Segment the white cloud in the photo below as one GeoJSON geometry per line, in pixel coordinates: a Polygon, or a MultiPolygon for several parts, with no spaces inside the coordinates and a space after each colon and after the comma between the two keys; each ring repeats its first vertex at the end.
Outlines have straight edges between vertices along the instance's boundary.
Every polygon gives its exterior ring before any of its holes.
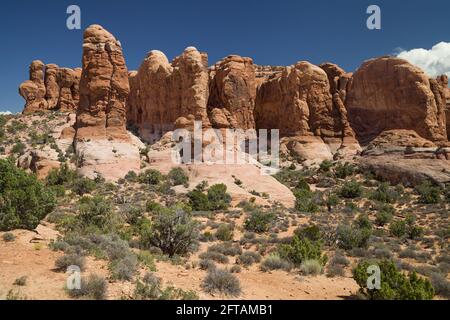
{"type": "Polygon", "coordinates": [[[12,113],[13,112],[7,111],[0,111],[0,115],[11,115],[12,113]]]}
{"type": "Polygon", "coordinates": [[[436,77],[439,75],[445,74],[450,77],[450,42],[441,42],[433,46],[430,50],[420,48],[407,51],[405,50],[399,53],[397,57],[402,58],[419,67],[425,71],[430,77],[436,77]]]}

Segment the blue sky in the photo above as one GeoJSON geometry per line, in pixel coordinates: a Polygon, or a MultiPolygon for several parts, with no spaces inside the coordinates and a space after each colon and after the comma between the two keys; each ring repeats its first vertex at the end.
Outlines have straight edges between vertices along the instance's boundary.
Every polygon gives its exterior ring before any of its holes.
{"type": "Polygon", "coordinates": [[[396,53],[398,49],[430,48],[441,41],[450,42],[450,0],[369,0],[315,0],[311,1],[293,0],[208,0],[161,1],[157,0],[129,0],[125,1],[103,0],[79,1],[45,0],[29,1],[2,1],[0,5],[0,29],[2,45],[0,56],[0,111],[21,111],[25,101],[18,95],[18,85],[28,77],[28,64],[35,59],[68,67],[81,66],[82,40],[82,30],[71,31],[66,28],[66,8],[71,4],[80,5],[82,14],[82,29],[94,23],[102,24],[122,42],[128,69],[137,69],[147,52],[153,49],[160,49],[171,59],[182,52],[185,47],[192,45],[209,54],[210,64],[231,53],[252,57],[256,64],[288,65],[300,60],[307,60],[317,64],[327,61],[335,62],[349,71],[353,71],[365,60],[372,57],[396,53]],[[366,28],[366,8],[372,4],[380,5],[382,12],[382,31],[371,31],[366,28]]]}

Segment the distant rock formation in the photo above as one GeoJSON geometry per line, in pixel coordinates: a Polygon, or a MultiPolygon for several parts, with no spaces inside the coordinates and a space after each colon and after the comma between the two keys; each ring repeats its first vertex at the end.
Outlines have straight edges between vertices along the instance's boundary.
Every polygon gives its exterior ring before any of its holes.
{"type": "Polygon", "coordinates": [[[254,111],[256,95],[256,84],[255,67],[251,58],[245,58],[235,55],[231,55],[219,62],[210,69],[210,92],[208,104],[208,108],[210,111],[210,118],[213,126],[220,127],[235,127],[243,129],[255,129],[254,111]],[[225,118],[230,118],[225,121],[225,118]]]}
{"type": "Polygon", "coordinates": [[[83,65],[80,83],[80,98],[76,122],[75,147],[78,160],[79,171],[84,175],[94,178],[98,173],[109,180],[115,180],[122,177],[130,171],[140,171],[140,161],[139,146],[126,130],[126,102],[130,91],[127,68],[124,59],[120,42],[115,39],[113,35],[98,25],[92,25],[85,30],[84,34],[82,66],[83,65]]]}
{"type": "Polygon", "coordinates": [[[81,72],[80,68],[73,69],[67,68],[60,68],[55,64],[49,64],[45,65],[42,61],[36,60],[31,63],[29,80],[22,83],[19,88],[19,92],[26,102],[23,113],[28,114],[36,112],[58,111],[73,112],[77,109],[79,97],[79,84],[81,72]]]}
{"type": "Polygon", "coordinates": [[[428,78],[423,71],[402,59],[391,57],[383,57],[366,61],[354,74],[347,89],[346,105],[352,127],[356,132],[359,139],[363,142],[367,142],[373,139],[383,131],[394,129],[407,129],[416,131],[421,137],[435,142],[447,140],[445,112],[445,104],[442,98],[443,90],[436,80],[428,78]]]}
{"type": "Polygon", "coordinates": [[[176,120],[181,117],[187,118],[192,117],[196,120],[202,121],[205,127],[209,126],[207,111],[207,105],[209,93],[208,84],[208,68],[207,55],[199,52],[195,47],[189,47],[170,64],[167,58],[162,52],[155,50],[149,52],[140,67],[138,73],[134,72],[130,74],[131,93],[128,102],[128,121],[138,127],[141,136],[148,141],[156,141],[166,132],[173,130],[176,120]]]}

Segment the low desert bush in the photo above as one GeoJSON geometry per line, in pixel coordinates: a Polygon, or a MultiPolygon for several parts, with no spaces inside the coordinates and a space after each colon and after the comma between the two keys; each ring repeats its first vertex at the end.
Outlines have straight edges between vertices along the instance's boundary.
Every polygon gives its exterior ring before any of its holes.
{"type": "Polygon", "coordinates": [[[344,198],[351,199],[357,198],[361,196],[363,191],[362,186],[356,180],[352,180],[350,181],[346,181],[339,191],[339,195],[344,198]]]}
{"type": "Polygon", "coordinates": [[[416,186],[415,190],[419,196],[419,202],[423,204],[433,204],[438,203],[441,199],[441,190],[438,186],[434,186],[428,181],[426,181],[421,184],[417,186],[416,186]]]}
{"type": "Polygon", "coordinates": [[[171,183],[171,185],[175,186],[180,185],[184,185],[188,184],[189,180],[189,178],[185,171],[182,168],[178,167],[170,170],[167,176],[167,178],[171,183]]]}
{"type": "Polygon", "coordinates": [[[273,222],[275,218],[275,214],[272,212],[265,212],[261,209],[257,209],[253,211],[245,222],[244,225],[245,230],[252,232],[259,233],[267,232],[268,231],[271,224],[273,222]]]}
{"type": "Polygon", "coordinates": [[[15,240],[16,238],[14,234],[10,232],[7,232],[2,235],[2,237],[3,241],[7,242],[11,242],[15,240]]]}
{"type": "Polygon", "coordinates": [[[300,266],[300,270],[305,276],[313,275],[313,276],[321,274],[323,271],[323,267],[322,262],[319,261],[314,259],[310,259],[302,262],[300,266]]]}
{"type": "Polygon", "coordinates": [[[273,253],[266,257],[262,262],[260,268],[262,271],[281,270],[289,271],[293,268],[292,263],[280,257],[281,256],[277,253],[273,253]]]}
{"type": "Polygon", "coordinates": [[[225,241],[229,241],[233,239],[233,226],[229,224],[221,224],[218,228],[215,234],[215,236],[218,240],[225,241]]]}
{"type": "Polygon", "coordinates": [[[289,261],[296,266],[300,266],[303,261],[310,260],[315,260],[320,261],[321,265],[325,265],[327,259],[326,255],[323,255],[320,241],[312,241],[306,238],[301,238],[296,234],[292,239],[292,241],[288,244],[280,244],[278,248],[279,256],[289,261]]]}
{"type": "Polygon", "coordinates": [[[202,286],[203,290],[208,293],[220,293],[231,296],[237,296],[241,293],[241,289],[239,281],[233,274],[228,271],[221,269],[214,269],[209,271],[206,277],[203,281],[202,286]]]}
{"type": "Polygon", "coordinates": [[[71,253],[73,254],[66,254],[56,259],[55,264],[55,270],[63,272],[67,272],[66,271],[69,266],[76,266],[80,268],[80,270],[84,270],[86,261],[85,260],[84,256],[81,255],[76,253],[71,253]]]}
{"type": "Polygon", "coordinates": [[[246,251],[239,255],[237,259],[237,263],[245,266],[249,266],[255,263],[259,263],[261,260],[261,256],[259,253],[251,251],[246,251]]]}
{"type": "Polygon", "coordinates": [[[98,275],[94,274],[90,274],[89,277],[81,277],[81,284],[80,289],[66,289],[70,297],[75,298],[87,298],[95,300],[104,300],[106,297],[107,285],[107,281],[102,277],[98,275]]]}

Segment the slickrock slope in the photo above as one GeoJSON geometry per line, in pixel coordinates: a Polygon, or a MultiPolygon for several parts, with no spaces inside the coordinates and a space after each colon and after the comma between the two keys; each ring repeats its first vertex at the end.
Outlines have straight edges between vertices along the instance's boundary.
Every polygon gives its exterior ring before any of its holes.
{"type": "Polygon", "coordinates": [[[57,110],[67,112],[72,112],[77,109],[79,97],[79,84],[81,73],[81,69],[60,68],[55,64],[50,64],[44,65],[43,61],[35,60],[30,64],[30,79],[22,83],[19,88],[19,92],[26,102],[23,113],[28,114],[36,112],[41,112],[57,110]]]}
{"type": "Polygon", "coordinates": [[[78,159],[79,171],[86,176],[93,177],[99,174],[109,180],[115,180],[122,177],[129,171],[140,171],[140,157],[136,139],[132,139],[126,129],[126,102],[130,91],[127,68],[124,59],[120,42],[115,39],[113,35],[98,25],[91,25],[84,33],[82,68],[80,84],[80,99],[76,124],[75,146],[78,159]]]}
{"type": "Polygon", "coordinates": [[[355,73],[347,89],[347,95],[346,104],[351,124],[359,139],[364,142],[369,141],[385,130],[398,129],[408,129],[416,131],[423,138],[433,141],[447,141],[445,114],[445,104],[442,98],[443,89],[436,80],[428,78],[423,71],[404,60],[392,57],[382,57],[366,61],[355,73]]]}
{"type": "Polygon", "coordinates": [[[155,50],[149,52],[137,73],[131,73],[131,91],[128,109],[128,121],[138,127],[141,137],[148,141],[154,141],[162,137],[164,133],[173,130],[178,118],[192,118],[203,122],[203,127],[208,127],[207,104],[209,94],[208,81],[207,55],[199,52],[195,47],[187,47],[182,54],[170,63],[167,58],[162,52],[155,50]]]}

